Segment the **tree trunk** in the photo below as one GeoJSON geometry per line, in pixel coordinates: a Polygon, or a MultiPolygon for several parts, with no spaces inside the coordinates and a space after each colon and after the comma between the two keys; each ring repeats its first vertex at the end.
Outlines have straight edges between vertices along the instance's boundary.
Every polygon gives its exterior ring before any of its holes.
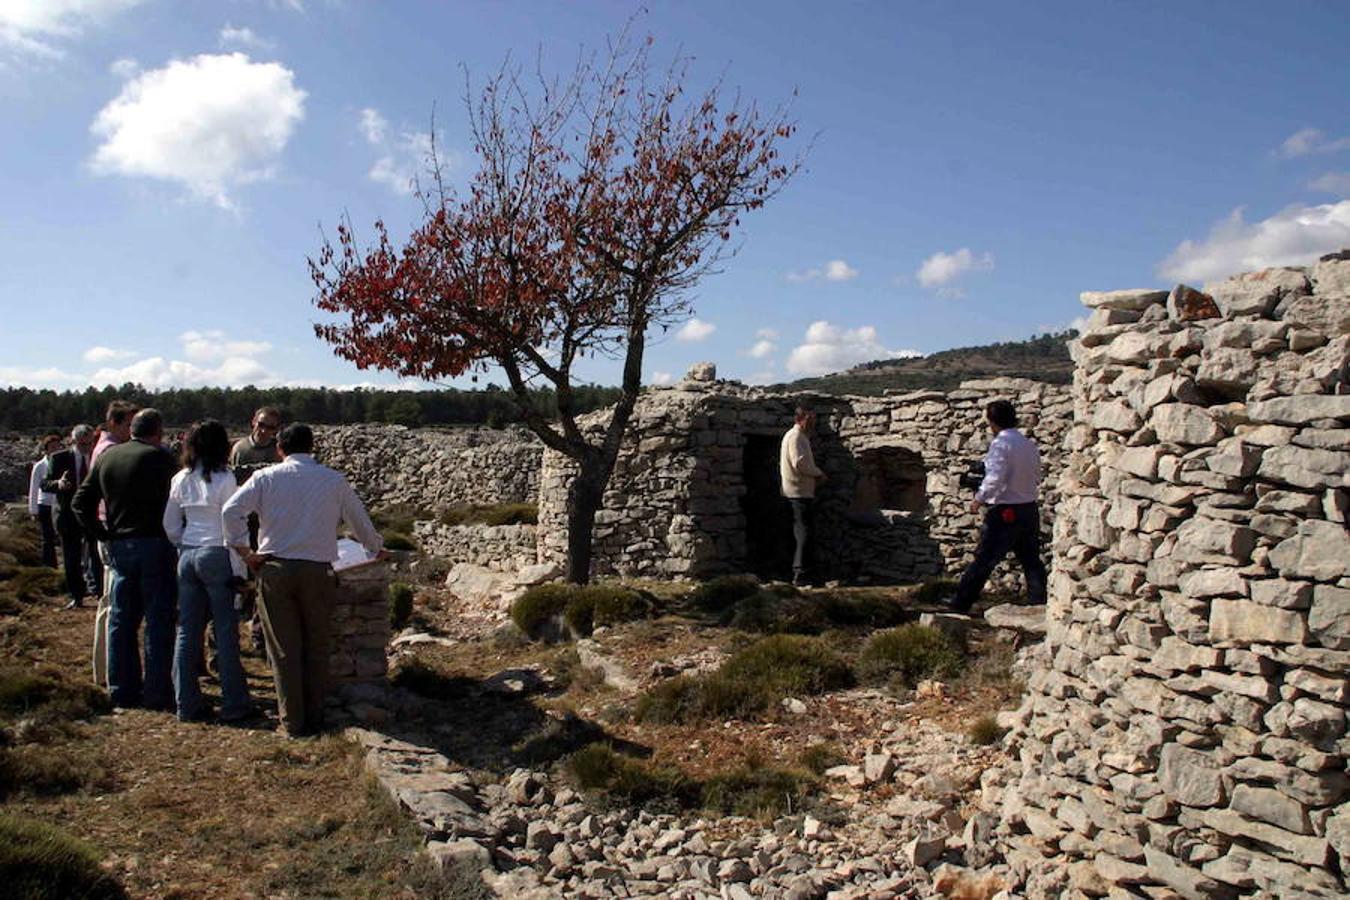
{"type": "Polygon", "coordinates": [[[593,554],[593,531],[596,514],[601,505],[608,474],[598,454],[589,454],[582,460],[579,472],[568,489],[568,551],[566,580],[575,584],[588,584],[590,579],[590,571],[593,554]]]}

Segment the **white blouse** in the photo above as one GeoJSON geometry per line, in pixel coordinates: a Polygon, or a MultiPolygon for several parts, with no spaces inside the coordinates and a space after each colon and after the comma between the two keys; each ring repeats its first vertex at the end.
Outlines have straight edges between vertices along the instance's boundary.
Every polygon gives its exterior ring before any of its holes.
{"type": "Polygon", "coordinates": [[[163,521],[166,536],[173,544],[194,547],[225,546],[225,539],[221,509],[238,488],[234,474],[227,469],[212,472],[209,483],[204,479],[199,468],[177,472],[172,481],[163,521]]]}

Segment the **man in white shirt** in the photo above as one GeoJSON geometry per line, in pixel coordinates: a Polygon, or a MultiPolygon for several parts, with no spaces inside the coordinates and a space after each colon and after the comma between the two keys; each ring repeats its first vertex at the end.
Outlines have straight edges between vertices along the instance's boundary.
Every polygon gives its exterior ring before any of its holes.
{"type": "Polygon", "coordinates": [[[1040,520],[1037,500],[1041,473],[1040,456],[1036,445],[1018,430],[1015,410],[1010,401],[996,400],[986,406],[986,420],[994,436],[985,457],[985,475],[970,506],[971,511],[984,517],[975,559],[962,575],[955,596],[946,603],[954,612],[967,613],[977,600],[989,576],[1010,550],[1015,554],[1023,570],[1029,597],[1034,604],[1046,603],[1047,572],[1040,555],[1040,520]]]}
{"type": "Polygon", "coordinates": [[[780,445],[780,472],[781,490],[792,509],[795,546],[793,561],[793,584],[800,586],[808,584],[813,576],[815,525],[815,494],[817,485],[826,480],[826,475],[815,463],[809,437],[815,428],[816,417],[813,411],[803,405],[795,409],[795,425],[785,433],[780,445]]]}
{"type": "Polygon", "coordinates": [[[331,564],[338,558],[336,533],[339,523],[346,523],[366,549],[378,558],[386,558],[381,535],[374,527],[361,501],[341,473],[321,465],[313,457],[313,432],[307,425],[293,424],[282,430],[277,441],[283,461],[256,472],[226,503],[222,511],[227,541],[258,575],[264,635],[272,665],[282,726],[290,737],[302,737],[321,731],[330,664],[333,601],[336,583],[331,564]],[[260,525],[257,551],[249,548],[247,521],[250,513],[257,515],[260,525]]]}
{"type": "Polygon", "coordinates": [[[58,541],[55,529],[53,510],[57,503],[56,494],[43,489],[42,482],[47,479],[51,455],[63,449],[60,435],[50,434],[43,438],[39,445],[40,458],[34,463],[30,476],[28,499],[28,511],[38,522],[41,538],[41,553],[43,564],[51,569],[57,567],[57,554],[56,549],[58,541]]]}

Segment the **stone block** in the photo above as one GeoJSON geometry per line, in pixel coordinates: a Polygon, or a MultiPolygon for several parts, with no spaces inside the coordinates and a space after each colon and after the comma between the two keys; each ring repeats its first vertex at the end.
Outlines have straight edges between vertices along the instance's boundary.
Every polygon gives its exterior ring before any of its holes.
{"type": "Polygon", "coordinates": [[[1350,589],[1327,584],[1319,584],[1313,590],[1313,598],[1308,620],[1308,625],[1316,642],[1325,647],[1340,650],[1350,650],[1350,589]]]}
{"type": "Polygon", "coordinates": [[[1178,284],[1169,294],[1166,301],[1168,316],[1173,320],[1187,322],[1215,318],[1222,315],[1214,299],[1207,294],[1183,284],[1178,284]]]}
{"type": "Polygon", "coordinates": [[[1247,565],[1256,543],[1256,535],[1253,530],[1227,521],[1202,516],[1198,516],[1185,522],[1176,533],[1176,546],[1172,555],[1182,560],[1198,564],[1211,563],[1239,566],[1247,565]]]}
{"type": "Polygon", "coordinates": [[[1213,754],[1192,749],[1176,743],[1169,743],[1162,748],[1159,765],[1159,782],[1166,793],[1183,805],[1194,807],[1216,807],[1224,802],[1225,794],[1220,767],[1213,754]]]}
{"type": "Polygon", "coordinates": [[[1259,820],[1294,833],[1306,835],[1313,833],[1307,806],[1273,789],[1244,784],[1234,786],[1230,808],[1252,819],[1259,820]]]}
{"type": "Polygon", "coordinates": [[[1182,403],[1163,403],[1154,408],[1150,415],[1150,422],[1160,441],[1193,446],[1201,446],[1215,444],[1225,436],[1225,431],[1217,424],[1204,407],[1182,403]]]}
{"type": "Polygon", "coordinates": [[[1341,524],[1323,521],[1305,521],[1300,524],[1298,534],[1281,542],[1270,553],[1270,564],[1285,577],[1330,582],[1350,575],[1350,536],[1341,524]]]}
{"type": "Polygon", "coordinates": [[[1252,421],[1301,426],[1320,420],[1335,419],[1350,419],[1350,394],[1335,395],[1323,394],[1302,394],[1294,396],[1273,398],[1268,400],[1248,402],[1247,415],[1252,421]]]}
{"type": "Polygon", "coordinates": [[[1137,311],[1145,310],[1154,305],[1167,302],[1168,292],[1149,289],[1132,289],[1103,292],[1082,292],[1079,297],[1083,305],[1095,310],[1099,309],[1137,311]]]}
{"type": "Polygon", "coordinates": [[[1234,810],[1206,809],[1200,815],[1205,825],[1224,835],[1251,839],[1274,848],[1276,856],[1294,861],[1304,865],[1323,867],[1329,863],[1330,846],[1325,838],[1296,834],[1263,822],[1252,821],[1234,810]]]}
{"type": "Polygon", "coordinates": [[[1302,270],[1289,268],[1272,268],[1243,274],[1219,282],[1205,285],[1206,292],[1210,294],[1225,317],[1250,316],[1269,316],[1283,299],[1309,294],[1311,290],[1307,276],[1302,270]]]}
{"type": "Polygon", "coordinates": [[[1233,888],[1204,874],[1201,870],[1191,867],[1153,846],[1145,846],[1145,861],[1152,876],[1170,887],[1187,900],[1228,900],[1237,896],[1233,888]]]}
{"type": "Polygon", "coordinates": [[[1215,642],[1299,644],[1308,636],[1308,626],[1302,614],[1297,611],[1280,609],[1254,602],[1242,600],[1215,599],[1211,605],[1210,618],[1210,638],[1215,642]]]}

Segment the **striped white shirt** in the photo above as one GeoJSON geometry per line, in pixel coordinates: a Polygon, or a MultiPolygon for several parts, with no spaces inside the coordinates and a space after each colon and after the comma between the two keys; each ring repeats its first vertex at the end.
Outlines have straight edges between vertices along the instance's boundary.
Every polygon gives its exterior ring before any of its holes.
{"type": "Polygon", "coordinates": [[[221,509],[238,488],[234,475],[228,468],[213,472],[210,482],[205,480],[199,468],[177,472],[171,484],[163,521],[165,533],[172,544],[194,547],[223,546],[225,541],[221,509]]]}
{"type": "Polygon", "coordinates": [[[257,513],[260,525],[258,553],[280,558],[332,563],[338,558],[337,527],[344,522],[369,552],[376,553],[383,548],[383,539],[372,523],[362,503],[342,474],[318,463],[309,453],[289,454],[281,463],[258,470],[226,503],[223,512],[227,540],[230,546],[241,547],[248,545],[247,518],[250,513],[257,513]]]}
{"type": "Polygon", "coordinates": [[[984,459],[985,475],[975,498],[981,502],[990,505],[1031,503],[1037,501],[1040,478],[1040,455],[1035,443],[1013,428],[1005,428],[994,437],[984,459]]]}

